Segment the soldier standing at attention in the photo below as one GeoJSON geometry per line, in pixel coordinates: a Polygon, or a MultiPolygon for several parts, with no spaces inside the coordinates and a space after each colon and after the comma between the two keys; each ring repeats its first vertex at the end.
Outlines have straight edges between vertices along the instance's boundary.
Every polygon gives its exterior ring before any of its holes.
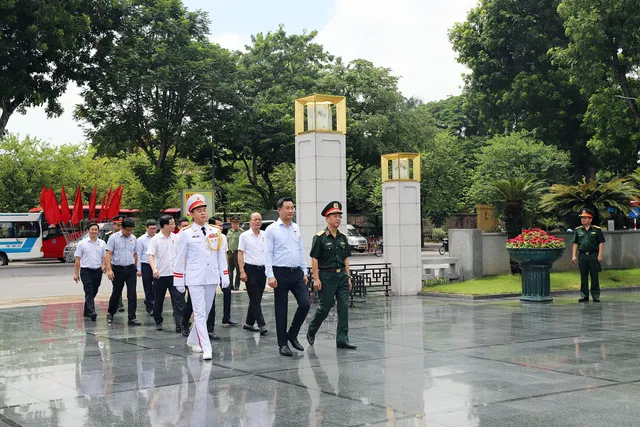
{"type": "Polygon", "coordinates": [[[194,316],[194,325],[187,339],[187,343],[194,352],[203,352],[203,360],[212,360],[212,354],[211,344],[207,331],[207,316],[214,302],[216,287],[221,283],[223,288],[229,287],[229,280],[226,256],[226,251],[220,231],[207,223],[207,210],[204,195],[196,193],[189,198],[186,205],[193,218],[193,224],[179,233],[178,253],[175,264],[174,275],[174,285],[178,291],[185,292],[185,287],[189,288],[194,316]]]}
{"type": "Polygon", "coordinates": [[[132,218],[124,218],[122,221],[122,229],[112,235],[107,243],[106,254],[106,265],[108,278],[113,282],[113,291],[109,301],[107,320],[108,323],[113,323],[115,314],[117,310],[118,302],[122,296],[123,289],[126,283],[127,290],[128,306],[128,324],[134,326],[142,324],[136,318],[137,297],[136,288],[137,281],[136,272],[136,266],[138,262],[138,255],[136,251],[136,238],[133,234],[135,224],[132,218]]]}
{"type": "Polygon", "coordinates": [[[240,220],[237,216],[231,217],[231,228],[227,232],[228,251],[229,269],[229,277],[234,290],[239,290],[240,286],[240,273],[238,263],[238,248],[240,235],[245,231],[239,228],[240,220]],[[235,274],[235,280],[233,279],[235,274]]]}
{"type": "Polygon", "coordinates": [[[605,239],[600,227],[592,225],[593,213],[590,209],[582,208],[580,215],[582,225],[576,228],[572,240],[572,263],[578,264],[581,277],[581,294],[580,303],[588,303],[589,299],[589,288],[588,277],[591,276],[591,293],[594,303],[600,302],[600,293],[599,278],[600,264],[603,259],[603,251],[605,239]]]}
{"type": "Polygon", "coordinates": [[[357,347],[349,343],[348,334],[348,303],[351,287],[349,259],[351,255],[350,248],[346,236],[338,230],[343,215],[341,202],[333,201],[326,206],[321,213],[326,219],[327,227],[319,232],[313,239],[310,255],[312,259],[312,270],[314,277],[314,288],[318,291],[319,299],[317,311],[310,323],[307,334],[307,339],[310,345],[314,344],[315,336],[321,325],[328,315],[334,304],[334,298],[337,302],[338,321],[336,337],[336,346],[340,349],[356,349],[357,347]]]}
{"type": "Polygon", "coordinates": [[[144,292],[145,294],[145,298],[144,302],[147,313],[152,315],[154,303],[153,278],[153,273],[149,262],[149,258],[147,253],[151,239],[156,235],[157,229],[157,222],[153,219],[148,219],[145,224],[146,228],[146,233],[137,239],[137,251],[138,255],[137,276],[142,278],[144,292]]]}

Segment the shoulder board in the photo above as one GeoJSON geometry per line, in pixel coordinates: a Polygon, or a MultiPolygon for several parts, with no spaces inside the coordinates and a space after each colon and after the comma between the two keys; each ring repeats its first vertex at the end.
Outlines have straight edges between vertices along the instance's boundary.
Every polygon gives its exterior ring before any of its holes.
{"type": "Polygon", "coordinates": [[[191,227],[191,225],[187,225],[181,228],[180,229],[180,230],[184,230],[190,227],[191,227]]]}
{"type": "Polygon", "coordinates": [[[319,231],[316,235],[318,236],[322,236],[324,234],[324,230],[319,231]]]}
{"type": "Polygon", "coordinates": [[[601,229],[601,227],[593,225],[591,226],[596,229],[601,229]]]}
{"type": "Polygon", "coordinates": [[[575,228],[577,229],[575,230],[585,228],[583,226],[579,226],[575,228]]]}

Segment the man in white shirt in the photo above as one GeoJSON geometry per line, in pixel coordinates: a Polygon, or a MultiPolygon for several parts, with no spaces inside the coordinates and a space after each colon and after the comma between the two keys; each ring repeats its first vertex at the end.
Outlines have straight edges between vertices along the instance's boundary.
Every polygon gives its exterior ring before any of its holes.
{"type": "Polygon", "coordinates": [[[75,266],[74,279],[77,284],[81,278],[85,294],[84,317],[95,321],[97,317],[95,310],[95,305],[94,301],[101,283],[102,275],[106,270],[105,258],[106,256],[106,243],[102,240],[98,238],[99,231],[99,227],[97,223],[93,223],[89,225],[89,237],[80,241],[77,246],[75,253],[75,266]]]}
{"type": "Polygon", "coordinates": [[[145,308],[148,314],[152,314],[153,312],[154,299],[153,280],[153,275],[147,253],[150,241],[156,235],[157,227],[157,222],[153,219],[148,219],[145,224],[146,228],[146,232],[144,235],[137,239],[137,251],[138,255],[137,274],[138,277],[142,277],[143,287],[145,295],[145,301],[144,299],[145,308]]]}
{"type": "Polygon", "coordinates": [[[156,325],[156,330],[163,330],[163,319],[162,315],[164,302],[167,289],[169,291],[172,304],[175,323],[175,332],[182,332],[183,324],[183,319],[185,304],[184,295],[177,290],[173,283],[173,274],[177,255],[178,243],[178,236],[173,233],[175,226],[175,220],[170,215],[162,215],[159,220],[160,231],[150,240],[147,252],[150,266],[154,279],[153,283],[154,295],[153,315],[156,325]]]}
{"type": "Polygon", "coordinates": [[[228,269],[226,257],[226,248],[223,244],[222,234],[219,230],[207,223],[207,211],[204,195],[196,193],[187,200],[187,208],[193,218],[192,226],[183,230],[178,234],[179,238],[178,252],[174,270],[174,284],[177,290],[183,293],[188,286],[194,314],[194,325],[187,339],[187,343],[194,352],[203,352],[203,360],[212,360],[212,354],[211,344],[207,331],[207,316],[214,302],[216,286],[221,283],[223,288],[229,287],[228,269]]]}
{"type": "Polygon", "coordinates": [[[261,307],[261,300],[265,289],[266,281],[266,277],[264,261],[264,248],[265,240],[264,231],[261,230],[262,218],[259,213],[253,212],[250,218],[250,230],[245,231],[240,235],[238,247],[238,265],[240,273],[240,280],[246,283],[246,288],[249,298],[249,305],[243,329],[259,333],[266,336],[267,330],[261,307]],[[253,325],[257,322],[258,328],[253,325]]]}

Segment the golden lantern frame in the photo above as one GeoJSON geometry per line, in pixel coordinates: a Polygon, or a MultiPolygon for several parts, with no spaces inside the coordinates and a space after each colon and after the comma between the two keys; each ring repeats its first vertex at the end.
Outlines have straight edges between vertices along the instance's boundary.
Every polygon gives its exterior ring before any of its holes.
{"type": "MultiPolygon", "coordinates": [[[[346,134],[346,98],[342,96],[324,95],[318,94],[314,94],[306,97],[295,99],[295,136],[306,133],[315,132],[346,134]],[[336,130],[330,129],[319,129],[305,130],[305,107],[310,104],[323,104],[328,103],[335,106],[336,119],[336,130]]],[[[314,108],[315,113],[317,116],[318,108],[314,108]]],[[[316,115],[314,123],[319,122],[316,115]]]]}
{"type": "Polygon", "coordinates": [[[412,153],[400,152],[396,153],[386,154],[381,156],[381,166],[382,182],[393,181],[407,181],[420,182],[421,175],[420,172],[420,153],[412,153]],[[409,170],[407,172],[407,178],[400,178],[401,174],[399,169],[405,161],[409,170]],[[393,164],[392,165],[391,171],[393,175],[393,165],[395,161],[398,168],[397,177],[389,177],[389,163],[393,164]]]}

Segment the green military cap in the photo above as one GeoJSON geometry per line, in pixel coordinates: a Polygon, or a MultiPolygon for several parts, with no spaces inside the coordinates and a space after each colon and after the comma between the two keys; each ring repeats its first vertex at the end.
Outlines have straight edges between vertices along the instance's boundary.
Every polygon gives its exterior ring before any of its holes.
{"type": "Polygon", "coordinates": [[[588,217],[592,218],[594,217],[594,213],[589,209],[585,208],[582,208],[578,216],[581,217],[588,217]]]}
{"type": "Polygon", "coordinates": [[[342,214],[342,204],[338,201],[332,201],[323,209],[321,215],[325,217],[329,215],[334,213],[338,213],[342,214]]]}
{"type": "Polygon", "coordinates": [[[235,221],[239,222],[240,220],[240,218],[236,215],[235,215],[231,217],[230,221],[233,222],[237,222],[235,221]]]}
{"type": "Polygon", "coordinates": [[[124,218],[124,215],[118,214],[120,215],[117,215],[112,218],[112,222],[117,224],[121,224],[124,218]]]}

